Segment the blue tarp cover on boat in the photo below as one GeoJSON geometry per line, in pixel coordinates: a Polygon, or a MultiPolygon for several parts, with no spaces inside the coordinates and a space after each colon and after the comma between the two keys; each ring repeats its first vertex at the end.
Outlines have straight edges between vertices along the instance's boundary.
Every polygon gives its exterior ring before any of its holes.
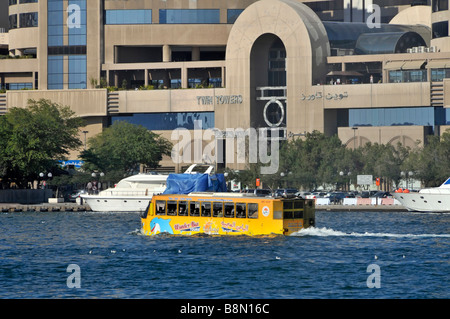
{"type": "Polygon", "coordinates": [[[166,189],[162,194],[187,194],[193,192],[211,191],[216,192],[226,192],[227,190],[225,178],[223,174],[216,174],[212,175],[206,174],[169,174],[166,183],[166,189]]]}

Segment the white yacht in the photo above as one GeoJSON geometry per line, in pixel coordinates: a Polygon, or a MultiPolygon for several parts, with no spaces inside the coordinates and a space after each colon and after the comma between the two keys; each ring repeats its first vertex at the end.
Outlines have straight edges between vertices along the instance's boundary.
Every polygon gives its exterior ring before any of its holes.
{"type": "MultiPolygon", "coordinates": [[[[141,212],[146,209],[153,195],[163,193],[166,188],[166,182],[169,175],[157,174],[137,174],[123,179],[113,188],[109,188],[105,190],[101,191],[97,194],[82,194],[81,197],[86,204],[95,212],[141,212]]],[[[198,169],[197,164],[192,164],[183,174],[195,174],[200,173],[195,169],[198,169]]],[[[214,167],[209,165],[204,174],[210,174],[214,167]]]]}
{"type": "Polygon", "coordinates": [[[419,192],[406,192],[402,191],[393,193],[393,197],[399,201],[402,205],[410,211],[427,212],[450,212],[450,178],[448,178],[442,185],[438,187],[421,189],[419,192]]]}

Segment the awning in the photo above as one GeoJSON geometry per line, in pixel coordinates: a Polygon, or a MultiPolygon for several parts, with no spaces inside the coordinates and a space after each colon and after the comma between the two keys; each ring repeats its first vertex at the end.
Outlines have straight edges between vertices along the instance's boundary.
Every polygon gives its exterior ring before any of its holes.
{"type": "Polygon", "coordinates": [[[327,76],[362,76],[364,75],[360,73],[355,71],[329,71],[331,72],[327,73],[327,76]]]}
{"type": "Polygon", "coordinates": [[[423,60],[416,60],[414,61],[406,61],[404,65],[403,64],[402,69],[406,70],[410,70],[421,69],[421,66],[427,61],[423,60]]]}
{"type": "Polygon", "coordinates": [[[385,68],[387,70],[400,70],[405,63],[405,61],[388,61],[387,63],[386,61],[385,68]]]}
{"type": "Polygon", "coordinates": [[[446,59],[441,59],[443,60],[430,60],[427,65],[426,67],[429,68],[450,68],[450,60],[446,59]]]}

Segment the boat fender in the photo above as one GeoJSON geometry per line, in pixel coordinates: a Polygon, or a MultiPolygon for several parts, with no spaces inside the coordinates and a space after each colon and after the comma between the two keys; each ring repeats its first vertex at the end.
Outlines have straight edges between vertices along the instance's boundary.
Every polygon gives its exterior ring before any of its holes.
{"type": "Polygon", "coordinates": [[[403,193],[409,193],[410,192],[409,189],[405,189],[404,188],[403,193]]]}
{"type": "Polygon", "coordinates": [[[400,188],[395,191],[395,192],[399,193],[403,193],[403,189],[401,188],[400,188]]]}

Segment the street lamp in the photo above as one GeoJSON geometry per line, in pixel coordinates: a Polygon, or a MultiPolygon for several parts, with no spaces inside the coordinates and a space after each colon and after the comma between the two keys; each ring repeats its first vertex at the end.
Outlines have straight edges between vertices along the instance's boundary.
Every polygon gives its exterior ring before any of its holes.
{"type": "MultiPolygon", "coordinates": [[[[344,171],[340,171],[339,174],[342,178],[345,174],[344,171]]],[[[345,190],[347,190],[347,182],[345,179],[345,190]]],[[[351,174],[350,170],[346,175],[350,177],[351,174]]],[[[348,190],[350,187],[349,185],[348,190]]]]}

